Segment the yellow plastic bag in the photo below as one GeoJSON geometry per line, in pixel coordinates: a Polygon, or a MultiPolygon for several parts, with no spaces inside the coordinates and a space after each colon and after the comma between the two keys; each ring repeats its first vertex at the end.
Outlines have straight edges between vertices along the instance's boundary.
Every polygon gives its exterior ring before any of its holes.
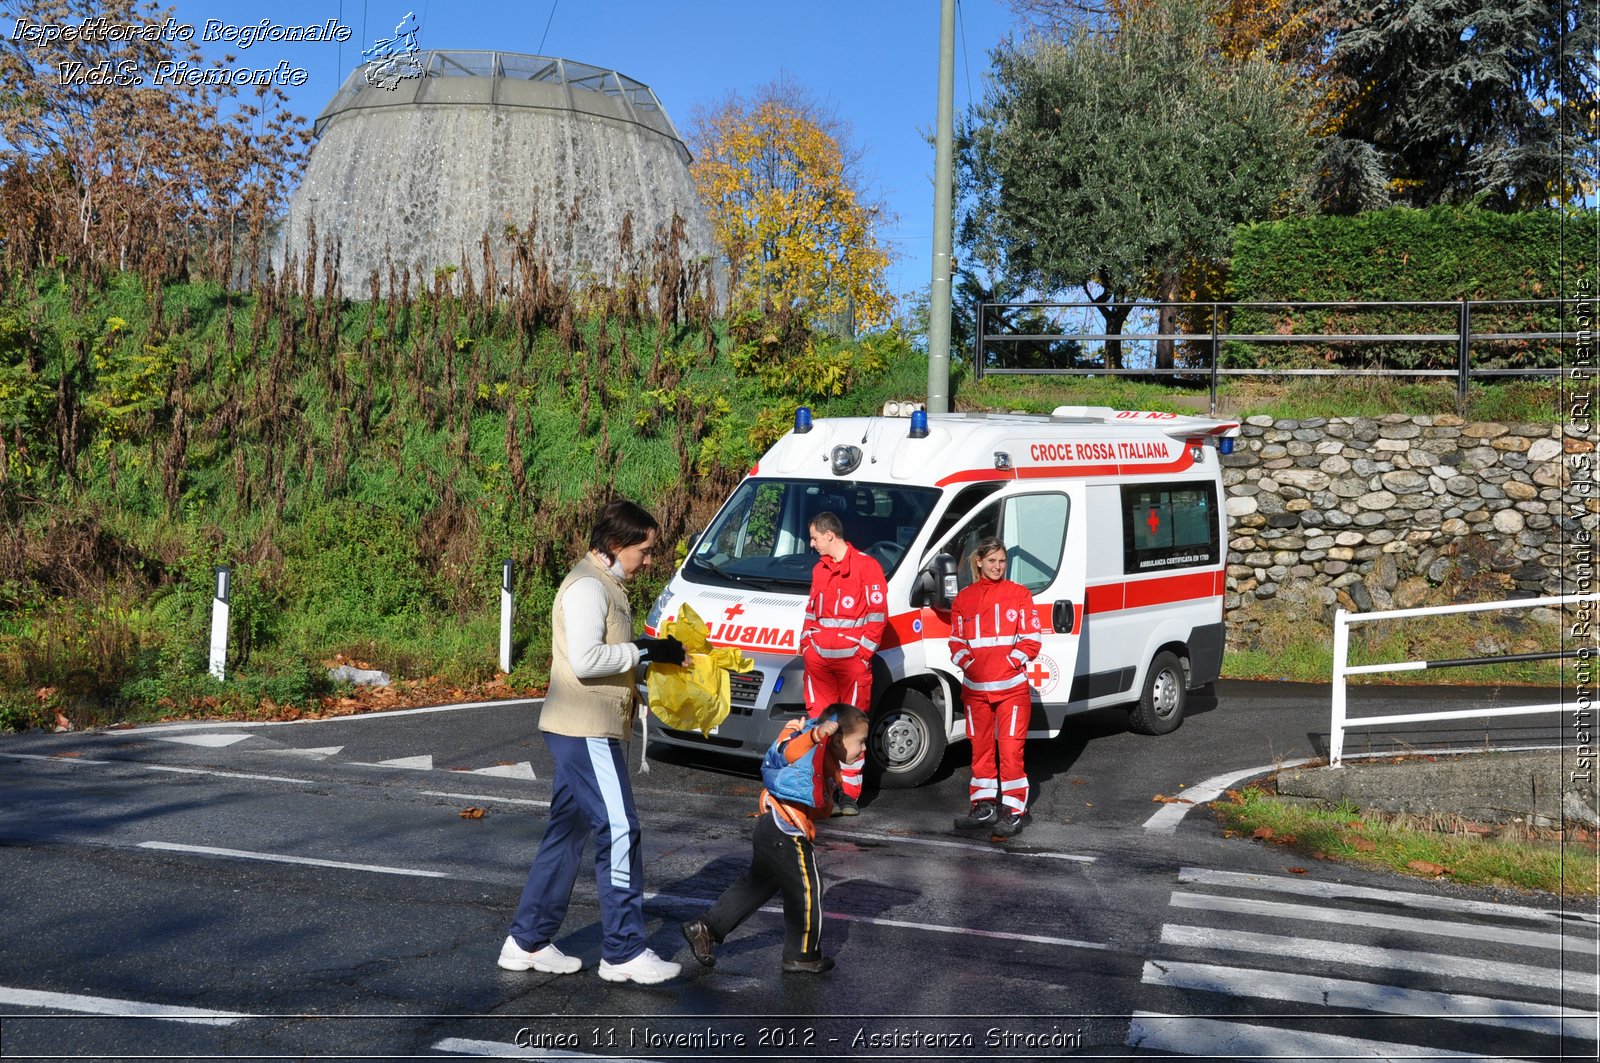
{"type": "Polygon", "coordinates": [[[755,662],[735,647],[713,647],[708,640],[709,630],[706,623],[685,603],[674,620],[663,626],[660,635],[676,637],[684,646],[688,656],[684,666],[651,664],[646,674],[649,711],[665,725],[677,730],[698,730],[704,735],[723,721],[731,710],[731,673],[752,671],[755,662]]]}

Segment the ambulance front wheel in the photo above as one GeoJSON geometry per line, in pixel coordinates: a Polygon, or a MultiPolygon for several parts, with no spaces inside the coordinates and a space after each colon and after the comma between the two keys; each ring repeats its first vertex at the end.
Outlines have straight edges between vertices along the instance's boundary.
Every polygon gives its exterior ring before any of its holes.
{"type": "Polygon", "coordinates": [[[907,788],[919,785],[931,777],[941,762],[947,745],[943,722],[932,701],[919,690],[904,688],[890,693],[872,713],[869,752],[881,786],[888,788],[907,788]]]}
{"type": "Polygon", "coordinates": [[[1181,660],[1170,651],[1162,651],[1154,657],[1149,668],[1141,696],[1130,712],[1130,728],[1139,733],[1153,735],[1167,734],[1175,730],[1182,722],[1186,701],[1187,674],[1181,660]]]}

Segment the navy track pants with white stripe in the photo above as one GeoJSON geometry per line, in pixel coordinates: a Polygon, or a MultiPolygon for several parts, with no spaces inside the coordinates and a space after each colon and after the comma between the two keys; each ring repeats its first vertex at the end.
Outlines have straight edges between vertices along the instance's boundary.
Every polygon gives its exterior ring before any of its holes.
{"type": "Polygon", "coordinates": [[[643,880],[640,830],[621,742],[613,739],[571,737],[544,731],[544,738],[556,763],[549,819],[509,933],[524,949],[537,950],[552,940],[564,920],[585,844],[592,833],[596,844],[595,871],[603,934],[602,957],[612,964],[630,961],[647,947],[643,911],[643,880]]]}

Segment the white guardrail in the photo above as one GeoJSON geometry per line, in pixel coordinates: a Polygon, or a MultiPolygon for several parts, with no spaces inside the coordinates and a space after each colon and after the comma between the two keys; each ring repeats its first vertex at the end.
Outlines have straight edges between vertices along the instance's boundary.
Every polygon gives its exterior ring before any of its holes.
{"type": "Polygon", "coordinates": [[[1567,707],[1560,703],[1485,709],[1457,710],[1351,718],[1347,716],[1347,677],[1353,675],[1579,657],[1584,651],[1576,649],[1560,651],[1427,661],[1416,661],[1351,666],[1348,662],[1349,630],[1353,624],[1410,617],[1564,606],[1583,602],[1600,603],[1600,593],[1352,614],[1342,609],[1336,611],[1334,621],[1332,684],[1332,718],[1330,727],[1329,762],[1331,767],[1341,766],[1345,730],[1394,724],[1444,720],[1522,715],[1562,711],[1567,707]]]}

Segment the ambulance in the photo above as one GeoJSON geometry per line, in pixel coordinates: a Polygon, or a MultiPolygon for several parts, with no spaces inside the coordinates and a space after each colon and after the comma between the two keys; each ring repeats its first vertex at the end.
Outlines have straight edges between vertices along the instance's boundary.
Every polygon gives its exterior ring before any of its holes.
{"type": "Polygon", "coordinates": [[[1217,678],[1224,649],[1223,606],[1227,533],[1219,454],[1231,453],[1238,423],[1165,413],[1063,406],[1048,416],[986,413],[929,414],[911,404],[889,403],[883,416],[813,420],[808,408],[797,409],[794,427],[762,456],[699,536],[646,619],[652,635],[687,603],[708,624],[712,644],[738,646],[756,662],[753,672],[733,676],[732,711],[709,735],[652,726],[651,737],[670,745],[759,757],[788,720],[804,715],[800,634],[816,553],[809,548],[809,522],[827,510],[842,518],[845,539],[880,562],[887,579],[889,620],[874,664],[869,767],[882,786],[917,786],[935,773],[949,744],[966,738],[960,675],[949,654],[950,602],[972,578],[968,557],[979,539],[997,534],[1008,546],[1008,578],[1030,589],[1042,628],[1042,650],[1027,670],[1033,704],[1029,738],[1054,738],[1072,714],[1113,706],[1126,707],[1133,731],[1168,733],[1181,724],[1188,692],[1217,678]]]}

